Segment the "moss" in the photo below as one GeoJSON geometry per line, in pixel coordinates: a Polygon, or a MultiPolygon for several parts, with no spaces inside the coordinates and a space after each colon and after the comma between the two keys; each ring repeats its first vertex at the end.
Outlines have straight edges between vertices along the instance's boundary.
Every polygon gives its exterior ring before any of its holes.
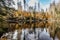
{"type": "Polygon", "coordinates": [[[2,20],[4,19],[0,18],[0,22],[4,21],[2,20]]]}
{"type": "Polygon", "coordinates": [[[4,32],[2,28],[0,28],[0,38],[2,36],[4,32]]]}
{"type": "Polygon", "coordinates": [[[0,29],[0,38],[3,34],[4,33],[8,32],[8,27],[5,27],[1,26],[0,29]]]}

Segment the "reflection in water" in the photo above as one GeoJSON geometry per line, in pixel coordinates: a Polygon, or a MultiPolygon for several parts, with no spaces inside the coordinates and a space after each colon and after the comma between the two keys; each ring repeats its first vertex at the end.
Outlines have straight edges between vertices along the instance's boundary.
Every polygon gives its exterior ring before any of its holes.
{"type": "Polygon", "coordinates": [[[14,33],[11,32],[11,33],[8,33],[8,35],[7,35],[7,40],[10,39],[10,40],[18,40],[18,36],[21,37],[19,38],[20,40],[52,40],[48,32],[46,32],[46,29],[43,29],[43,30],[41,28],[38,29],[38,28],[36,28],[36,33],[34,33],[33,29],[22,29],[21,33],[22,32],[22,34],[18,35],[18,30],[15,30],[14,33]],[[8,37],[8,36],[10,36],[8,37]],[[21,39],[20,38],[21,38],[21,39]]]}
{"type": "Polygon", "coordinates": [[[13,35],[13,39],[17,40],[18,31],[16,30],[15,30],[13,35]]]}
{"type": "MultiPolygon", "coordinates": [[[[1,38],[6,37],[7,40],[53,40],[53,39],[50,35],[49,28],[51,28],[47,26],[49,26],[49,22],[48,24],[44,22],[40,22],[32,23],[20,22],[22,23],[7,23],[8,25],[8,33],[4,34],[3,35],[1,38]],[[34,28],[35,26],[35,30],[34,28]]],[[[55,40],[59,40],[58,39],[56,35],[55,40]]]]}

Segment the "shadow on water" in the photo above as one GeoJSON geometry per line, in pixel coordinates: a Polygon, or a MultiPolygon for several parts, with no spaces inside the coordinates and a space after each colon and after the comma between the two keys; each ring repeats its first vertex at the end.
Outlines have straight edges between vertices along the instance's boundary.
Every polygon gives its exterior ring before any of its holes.
{"type": "Polygon", "coordinates": [[[14,23],[4,22],[0,22],[0,34],[1,38],[4,38],[8,40],[10,39],[11,40],[58,40],[59,37],[60,39],[60,36],[56,35],[60,33],[59,29],[60,30],[59,28],[55,29],[59,31],[55,31],[55,34],[52,35],[55,35],[53,38],[50,32],[50,28],[49,30],[50,26],[51,25],[47,22],[41,21],[43,22],[19,22],[21,23],[17,22],[19,23],[14,23]],[[57,36],[58,36],[58,37],[57,38],[57,36]]]}

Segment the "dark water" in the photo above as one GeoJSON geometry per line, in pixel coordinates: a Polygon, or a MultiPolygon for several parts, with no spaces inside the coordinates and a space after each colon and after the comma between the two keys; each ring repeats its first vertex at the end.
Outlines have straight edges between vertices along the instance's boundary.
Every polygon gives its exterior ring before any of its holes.
{"type": "MultiPolygon", "coordinates": [[[[14,23],[4,22],[0,22],[0,30],[3,30],[1,31],[0,32],[1,39],[2,38],[6,37],[7,40],[58,40],[58,37],[55,35],[54,37],[52,36],[51,35],[50,31],[53,31],[54,28],[50,29],[50,24],[48,22],[34,22],[36,23],[32,22],[33,23],[29,22],[20,22],[14,23]],[[48,25],[46,24],[48,23],[48,25]]],[[[53,33],[55,32],[52,32],[52,35],[54,35],[53,33]]]]}

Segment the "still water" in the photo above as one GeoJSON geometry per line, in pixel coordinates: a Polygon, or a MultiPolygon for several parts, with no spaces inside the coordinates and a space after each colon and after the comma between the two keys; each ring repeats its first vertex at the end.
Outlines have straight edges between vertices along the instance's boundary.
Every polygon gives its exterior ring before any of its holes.
{"type": "Polygon", "coordinates": [[[59,38],[55,35],[53,38],[51,35],[50,31],[53,31],[53,29],[50,29],[49,23],[47,26],[47,23],[43,22],[37,22],[33,23],[32,21],[32,23],[28,22],[24,22],[12,23],[5,22],[1,22],[0,24],[0,28],[1,26],[5,28],[6,26],[7,28],[7,32],[3,33],[4,34],[0,37],[2,38],[6,38],[6,40],[59,40],[59,38]]]}

